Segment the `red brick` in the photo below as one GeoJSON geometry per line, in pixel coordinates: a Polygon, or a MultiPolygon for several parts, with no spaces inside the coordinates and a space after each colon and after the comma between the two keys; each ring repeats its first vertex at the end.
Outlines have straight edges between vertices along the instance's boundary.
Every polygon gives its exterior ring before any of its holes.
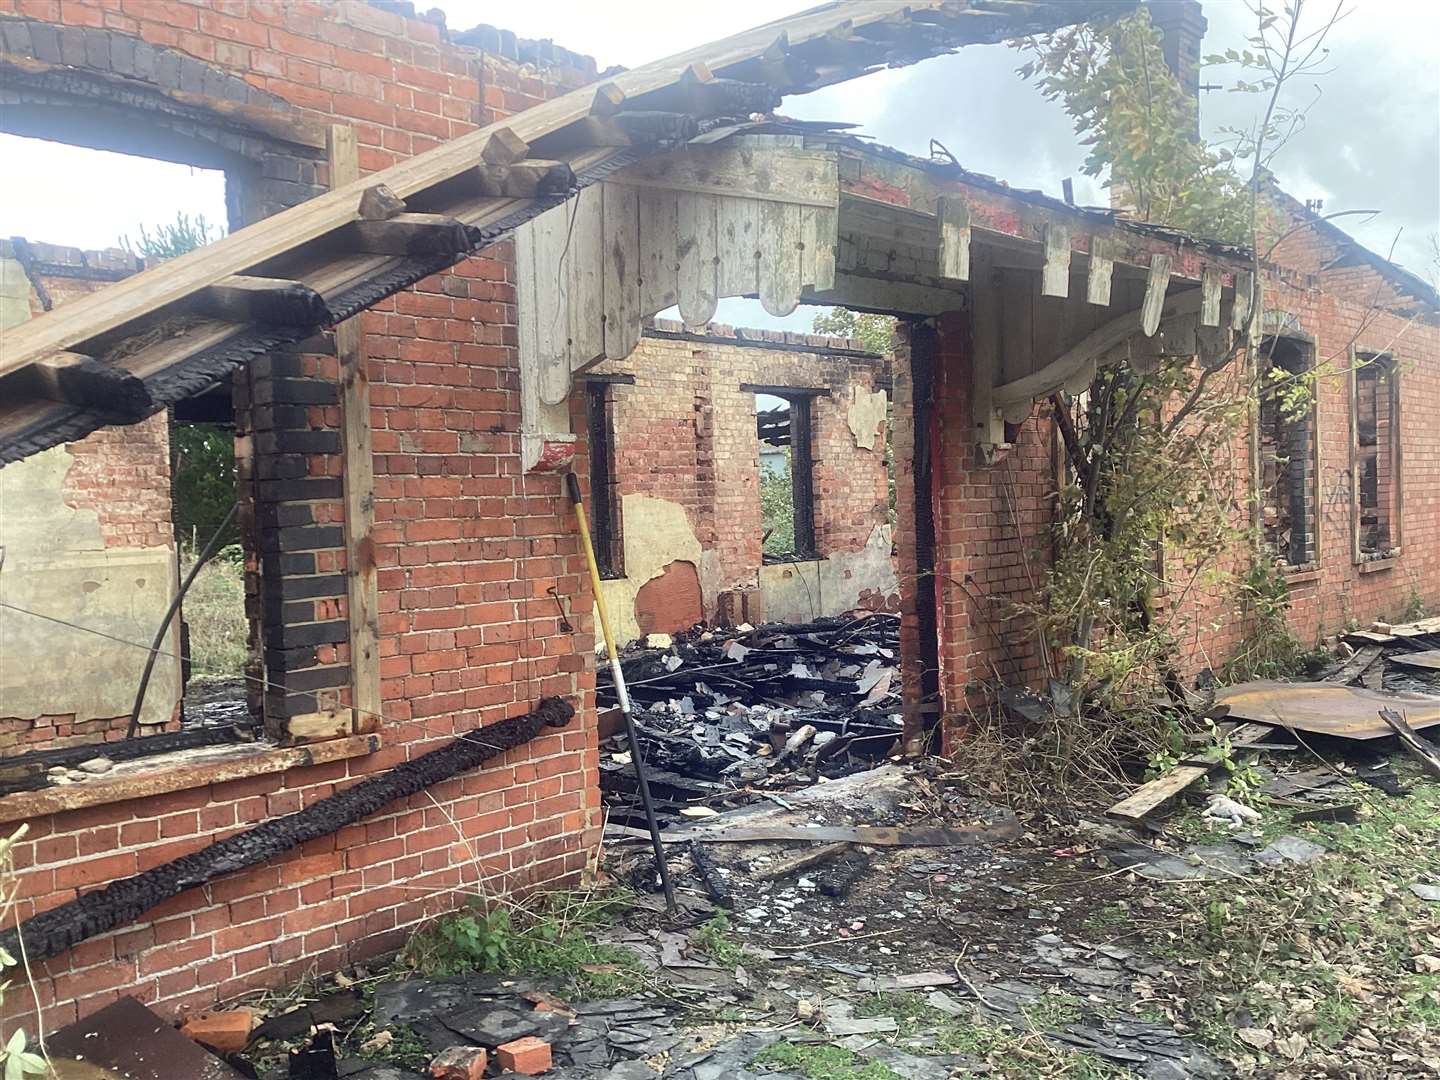
{"type": "Polygon", "coordinates": [[[188,1018],[181,1027],[182,1033],[205,1046],[222,1053],[231,1053],[243,1050],[249,1040],[250,1033],[254,1026],[254,1016],[246,1009],[200,1015],[188,1018]]]}
{"type": "Polygon", "coordinates": [[[488,1057],[486,1050],[478,1047],[456,1046],[445,1050],[433,1058],[429,1064],[429,1075],[439,1080],[481,1080],[486,1069],[488,1057]]]}
{"type": "Polygon", "coordinates": [[[550,1044],[534,1036],[528,1036],[500,1046],[496,1048],[496,1061],[501,1069],[523,1075],[539,1075],[551,1069],[552,1057],[550,1044]]]}

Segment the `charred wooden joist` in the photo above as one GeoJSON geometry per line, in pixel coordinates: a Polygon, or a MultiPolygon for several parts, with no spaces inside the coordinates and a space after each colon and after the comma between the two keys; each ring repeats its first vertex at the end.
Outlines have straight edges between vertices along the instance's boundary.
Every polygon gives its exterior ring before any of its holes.
{"type": "Polygon", "coordinates": [[[545,698],[530,715],[507,719],[463,735],[441,748],[358,783],[293,814],[265,822],[168,863],[121,880],[22,922],[17,928],[0,933],[0,949],[21,956],[19,936],[23,934],[25,953],[32,962],[55,956],[86,939],[130,923],[162,901],[228,873],[259,865],[303,844],[365,818],[390,803],[429,788],[534,739],[548,727],[564,727],[574,716],[574,707],[560,698],[545,698]]]}

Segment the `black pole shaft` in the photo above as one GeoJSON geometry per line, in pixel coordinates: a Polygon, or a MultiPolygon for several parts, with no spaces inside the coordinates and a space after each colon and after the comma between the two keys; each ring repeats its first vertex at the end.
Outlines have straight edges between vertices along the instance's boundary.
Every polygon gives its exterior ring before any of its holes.
{"type": "Polygon", "coordinates": [[[677,909],[673,885],[669,875],[663,842],[655,813],[640,745],[632,716],[632,706],[619,658],[603,595],[600,574],[577,477],[571,472],[566,474],[567,491],[574,507],[590,574],[603,636],[605,640],[615,690],[621,709],[637,785],[653,846],[658,874],[668,910],[673,914],[677,909]]]}
{"type": "Polygon", "coordinates": [[[175,614],[199,571],[214,555],[227,528],[238,508],[237,502],[231,508],[180,585],[159,626],[150,647],[133,706],[125,738],[134,738],[139,725],[139,719],[148,687],[159,651],[175,614]]]}

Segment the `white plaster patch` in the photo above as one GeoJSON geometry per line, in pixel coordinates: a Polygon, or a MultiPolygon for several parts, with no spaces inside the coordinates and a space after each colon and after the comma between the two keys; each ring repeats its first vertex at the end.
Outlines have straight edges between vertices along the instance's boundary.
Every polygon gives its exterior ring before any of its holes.
{"type": "Polygon", "coordinates": [[[868,592],[889,596],[899,589],[892,554],[891,526],[884,524],[873,528],[864,548],[859,551],[839,553],[821,560],[769,564],[761,567],[759,574],[766,620],[804,622],[817,618],[841,614],[858,606],[861,595],[868,592]]]}
{"type": "Polygon", "coordinates": [[[849,404],[847,408],[847,422],[858,447],[874,451],[880,426],[886,420],[887,396],[885,391],[870,391],[861,386],[852,384],[849,404]]]}
{"type": "MultiPolygon", "coordinates": [[[[689,562],[701,577],[703,593],[705,556],[684,508],[680,504],[642,494],[627,494],[622,498],[621,517],[623,524],[625,577],[601,582],[617,645],[624,645],[643,636],[635,616],[635,602],[641,588],[648,582],[661,575],[667,565],[675,561],[689,562]]],[[[597,611],[596,626],[597,650],[603,649],[597,611]]]]}

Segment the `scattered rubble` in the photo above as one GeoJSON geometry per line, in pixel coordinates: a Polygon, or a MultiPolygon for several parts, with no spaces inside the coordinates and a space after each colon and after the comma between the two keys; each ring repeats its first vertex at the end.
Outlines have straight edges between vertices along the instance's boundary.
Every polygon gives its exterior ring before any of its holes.
{"type": "MultiPolygon", "coordinates": [[[[631,647],[622,659],[622,669],[635,710],[636,726],[660,820],[673,823],[683,816],[772,797],[790,788],[867,769],[895,750],[900,734],[897,616],[866,612],[801,625],[774,624],[725,630],[699,627],[678,635],[649,635],[646,647],[631,647]]],[[[601,785],[613,824],[642,827],[629,751],[617,733],[602,743],[601,785]]],[[[608,670],[596,674],[601,708],[617,705],[608,670]]]]}

